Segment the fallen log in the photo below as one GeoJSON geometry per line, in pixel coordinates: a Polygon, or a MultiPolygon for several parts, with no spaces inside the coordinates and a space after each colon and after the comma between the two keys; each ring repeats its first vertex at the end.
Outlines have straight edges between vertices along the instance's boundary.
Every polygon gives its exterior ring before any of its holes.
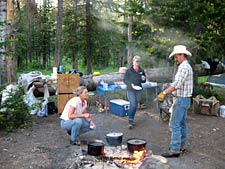
{"type": "MultiPolygon", "coordinates": [[[[45,86],[44,86],[46,83],[47,82],[41,81],[36,81],[32,82],[28,87],[28,91],[29,89],[29,88],[33,86],[34,84],[35,88],[33,92],[34,96],[37,97],[43,97],[44,95],[45,90],[45,86]]],[[[47,83],[47,84],[49,95],[51,96],[56,94],[56,83],[54,83],[50,82],[52,83],[47,83]]]]}
{"type": "Polygon", "coordinates": [[[115,84],[117,82],[121,82],[123,81],[124,73],[114,72],[113,73],[103,74],[98,76],[88,75],[83,75],[80,79],[80,85],[86,86],[89,91],[95,91],[97,87],[101,82],[105,82],[109,84],[115,84]]]}
{"type": "MultiPolygon", "coordinates": [[[[152,68],[147,68],[145,69],[146,77],[148,81],[161,82],[170,82],[172,79],[174,71],[174,67],[170,66],[171,67],[152,68]]],[[[93,79],[93,83],[95,83],[95,85],[101,82],[101,81],[105,82],[109,84],[113,84],[118,83],[123,81],[124,73],[114,72],[115,73],[103,74],[98,76],[94,76],[93,79]]],[[[196,77],[203,76],[212,75],[224,73],[225,71],[224,65],[219,63],[217,66],[216,70],[211,74],[210,73],[209,75],[207,70],[203,68],[201,64],[196,64],[194,67],[194,73],[196,77]]],[[[91,83],[91,80],[90,81],[91,83]]]]}
{"type": "MultiPolygon", "coordinates": [[[[153,68],[149,68],[145,69],[145,71],[147,78],[149,81],[164,82],[168,82],[172,80],[173,75],[174,71],[174,67],[170,66],[172,67],[153,68]]],[[[225,72],[225,68],[223,64],[221,63],[220,62],[217,66],[216,70],[210,74],[209,73],[206,69],[203,68],[202,64],[196,64],[193,69],[194,73],[196,77],[205,76],[220,74],[224,73],[225,72]]]]}
{"type": "MultiPolygon", "coordinates": [[[[89,91],[95,91],[100,82],[105,82],[109,84],[118,84],[123,83],[124,73],[115,72],[111,72],[113,73],[103,74],[98,76],[88,75],[83,75],[80,79],[80,85],[86,86],[89,91]]],[[[172,67],[151,68],[146,68],[145,71],[147,80],[149,81],[161,83],[169,82],[172,80],[174,69],[174,67],[170,66],[172,67]]],[[[196,77],[209,75],[208,72],[201,64],[196,64],[194,67],[194,72],[196,77]]],[[[38,96],[43,95],[44,90],[43,85],[43,83],[39,83],[35,82],[34,85],[36,86],[35,95],[38,96]]],[[[221,74],[225,72],[225,70],[224,65],[219,63],[215,71],[211,74],[210,75],[221,74]]],[[[55,88],[50,87],[49,85],[50,95],[54,95],[55,93],[55,88]]]]}
{"type": "Polygon", "coordinates": [[[117,82],[123,82],[124,74],[125,73],[114,72],[113,73],[98,75],[100,76],[95,76],[93,77],[93,81],[96,83],[105,82],[109,84],[115,84],[117,82]]]}

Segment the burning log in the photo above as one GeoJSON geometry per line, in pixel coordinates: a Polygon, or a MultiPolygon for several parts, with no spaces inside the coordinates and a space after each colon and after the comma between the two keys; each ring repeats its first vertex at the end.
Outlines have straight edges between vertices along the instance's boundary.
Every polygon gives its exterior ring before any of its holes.
{"type": "Polygon", "coordinates": [[[133,157],[129,159],[127,159],[123,157],[115,161],[120,163],[123,164],[135,164],[140,162],[144,159],[146,151],[147,150],[137,151],[135,150],[133,154],[133,157]]]}
{"type": "Polygon", "coordinates": [[[106,152],[104,156],[100,157],[105,161],[112,161],[118,165],[121,166],[128,165],[126,166],[133,165],[141,165],[141,164],[145,157],[147,151],[146,149],[138,151],[136,150],[132,153],[131,153],[126,150],[119,151],[115,152],[115,150],[112,152],[106,152]]]}
{"type": "Polygon", "coordinates": [[[136,159],[133,157],[127,157],[113,156],[101,156],[100,159],[104,161],[108,161],[121,160],[132,161],[136,159]]]}

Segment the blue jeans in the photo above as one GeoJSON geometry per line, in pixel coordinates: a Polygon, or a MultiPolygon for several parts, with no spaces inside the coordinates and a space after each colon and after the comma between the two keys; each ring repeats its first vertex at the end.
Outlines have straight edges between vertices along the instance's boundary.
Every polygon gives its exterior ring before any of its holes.
{"type": "Polygon", "coordinates": [[[129,90],[127,92],[129,103],[130,101],[130,107],[128,111],[128,117],[129,123],[133,123],[134,121],[134,119],[136,111],[138,104],[139,101],[141,97],[141,92],[143,91],[139,91],[129,90]]]}
{"type": "Polygon", "coordinates": [[[90,128],[90,123],[86,120],[82,118],[76,118],[72,120],[62,120],[61,118],[61,128],[67,130],[67,131],[71,131],[71,141],[79,141],[79,136],[84,133],[89,131],[93,129],[90,128]]]}
{"type": "Polygon", "coordinates": [[[190,106],[191,100],[191,98],[177,97],[173,99],[172,112],[170,119],[169,125],[171,132],[171,139],[170,150],[171,152],[180,153],[180,149],[185,149],[186,147],[186,141],[188,133],[187,116],[188,110],[190,106]]]}

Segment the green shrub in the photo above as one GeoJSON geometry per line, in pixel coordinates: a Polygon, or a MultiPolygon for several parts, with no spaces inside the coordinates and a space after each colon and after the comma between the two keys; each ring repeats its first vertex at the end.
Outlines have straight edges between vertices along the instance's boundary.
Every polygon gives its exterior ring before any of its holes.
{"type": "Polygon", "coordinates": [[[200,84],[195,86],[194,88],[193,97],[196,97],[197,95],[201,95],[205,97],[205,98],[209,98],[209,97],[214,96],[218,99],[216,100],[219,100],[221,104],[224,104],[224,94],[223,90],[225,90],[217,87],[213,87],[215,86],[205,83],[200,83],[200,84]]]}
{"type": "Polygon", "coordinates": [[[25,104],[24,99],[24,91],[22,86],[19,86],[16,91],[9,91],[9,97],[1,104],[0,109],[0,129],[9,132],[14,131],[15,129],[24,127],[29,126],[33,123],[32,122],[29,112],[29,107],[25,104]]]}
{"type": "Polygon", "coordinates": [[[214,86],[207,84],[203,83],[199,83],[201,84],[195,86],[194,88],[193,97],[196,97],[197,95],[201,95],[205,97],[206,98],[210,98],[208,97],[215,96],[216,98],[217,94],[214,92],[213,87],[214,86]]]}
{"type": "Polygon", "coordinates": [[[215,86],[205,83],[206,81],[207,83],[208,76],[200,76],[202,77],[198,77],[198,85],[196,85],[194,86],[194,90],[193,97],[196,97],[197,95],[201,95],[205,97],[206,98],[210,98],[208,97],[215,96],[220,102],[220,104],[225,104],[225,99],[224,101],[225,96],[224,92],[224,88],[222,88],[215,86]]]}

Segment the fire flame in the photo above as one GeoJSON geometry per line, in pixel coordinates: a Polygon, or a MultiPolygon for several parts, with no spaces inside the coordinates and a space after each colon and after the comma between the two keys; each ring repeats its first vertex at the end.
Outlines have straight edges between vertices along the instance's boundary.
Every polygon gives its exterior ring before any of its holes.
{"type": "Polygon", "coordinates": [[[139,151],[135,150],[133,153],[133,157],[132,157],[129,159],[121,157],[121,159],[115,160],[117,162],[123,164],[135,164],[139,162],[144,158],[146,151],[147,150],[143,150],[139,151]]]}

